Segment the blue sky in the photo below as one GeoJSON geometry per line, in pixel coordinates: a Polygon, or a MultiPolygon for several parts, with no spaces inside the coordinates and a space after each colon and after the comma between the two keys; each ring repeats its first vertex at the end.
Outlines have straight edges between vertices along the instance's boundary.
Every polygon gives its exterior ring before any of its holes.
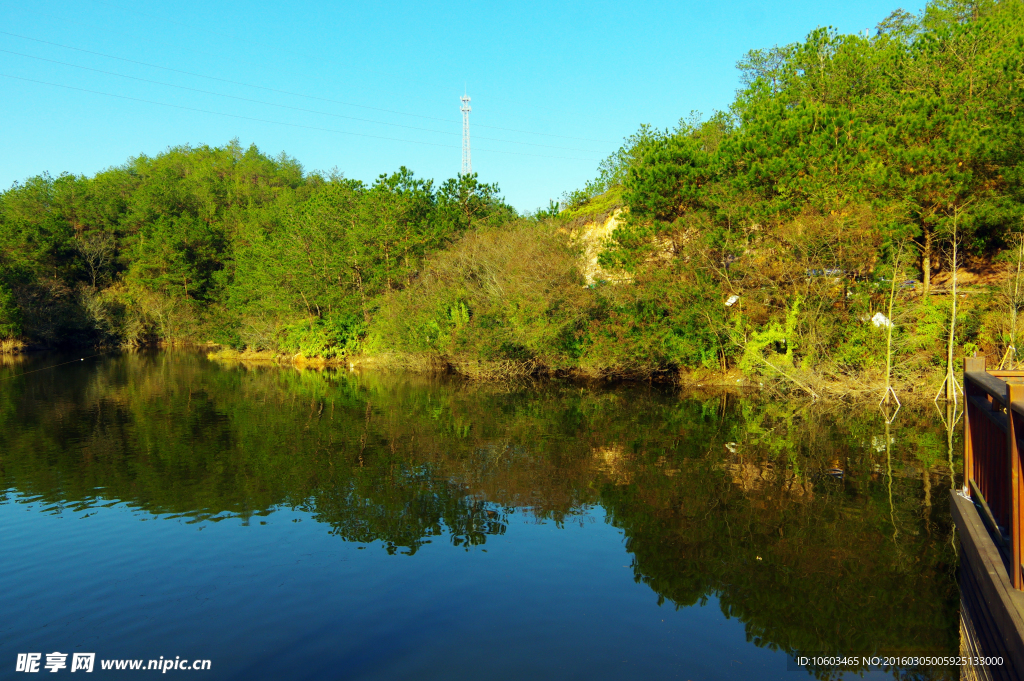
{"type": "MultiPolygon", "coordinates": [[[[0,118],[3,122],[0,187],[44,171],[90,174],[139,154],[153,155],[174,144],[221,145],[235,137],[272,155],[285,151],[308,170],[337,168],[347,176],[368,181],[405,165],[421,176],[441,181],[459,173],[461,161],[459,98],[465,87],[472,99],[473,168],[485,182],[498,182],[510,204],[530,211],[595,177],[597,164],[643,123],[669,128],[692,110],[708,113],[729,106],[738,83],[735,64],[747,50],[798,41],[815,27],[831,25],[846,33],[872,28],[898,6],[892,0],[829,4],[804,0],[784,2],[524,2],[482,3],[424,2],[302,3],[92,0],[50,3],[31,1],[0,5],[0,118]]],[[[901,6],[914,13],[924,5],[918,2],[901,6]]]]}

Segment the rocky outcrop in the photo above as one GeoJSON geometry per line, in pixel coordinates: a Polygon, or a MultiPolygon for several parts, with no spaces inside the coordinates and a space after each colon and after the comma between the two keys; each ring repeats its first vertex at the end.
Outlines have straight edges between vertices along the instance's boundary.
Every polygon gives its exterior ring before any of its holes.
{"type": "Polygon", "coordinates": [[[581,269],[588,287],[600,282],[615,283],[627,283],[632,281],[632,277],[626,273],[607,270],[599,264],[599,256],[607,246],[615,229],[622,223],[625,209],[616,207],[611,213],[596,220],[585,221],[570,230],[572,244],[580,246],[581,269]]]}
{"type": "MultiPolygon", "coordinates": [[[[570,229],[571,243],[580,247],[581,268],[587,286],[603,283],[619,284],[633,282],[633,276],[626,272],[604,268],[599,263],[599,255],[608,248],[615,230],[625,223],[627,208],[617,207],[607,213],[595,215],[592,219],[582,220],[578,218],[570,229]]],[[[653,247],[647,255],[647,262],[659,265],[667,264],[680,255],[682,246],[693,238],[695,232],[653,237],[653,247]]]]}

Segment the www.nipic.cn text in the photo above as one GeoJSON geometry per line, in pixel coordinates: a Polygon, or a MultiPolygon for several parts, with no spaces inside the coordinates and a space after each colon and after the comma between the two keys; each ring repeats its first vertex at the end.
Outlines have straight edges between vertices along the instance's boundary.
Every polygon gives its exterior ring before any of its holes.
{"type": "MultiPolygon", "coordinates": [[[[42,671],[54,673],[65,670],[72,672],[93,672],[96,665],[96,653],[69,653],[54,652],[50,653],[17,653],[15,672],[36,673],[42,671]]],[[[211,660],[197,660],[181,659],[179,655],[172,659],[161,656],[159,659],[99,659],[99,668],[103,670],[150,670],[165,673],[169,671],[202,671],[211,669],[211,660]]]]}

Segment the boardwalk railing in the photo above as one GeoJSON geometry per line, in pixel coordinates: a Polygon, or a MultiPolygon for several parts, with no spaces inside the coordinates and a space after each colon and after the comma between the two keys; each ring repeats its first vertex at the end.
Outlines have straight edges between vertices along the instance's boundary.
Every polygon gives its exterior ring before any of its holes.
{"type": "Polygon", "coordinates": [[[984,357],[965,358],[964,373],[965,413],[965,444],[964,448],[965,492],[980,508],[981,515],[1002,555],[1014,588],[1024,589],[1022,530],[1024,526],[1024,483],[1020,453],[1024,446],[1024,371],[987,371],[984,357]]]}

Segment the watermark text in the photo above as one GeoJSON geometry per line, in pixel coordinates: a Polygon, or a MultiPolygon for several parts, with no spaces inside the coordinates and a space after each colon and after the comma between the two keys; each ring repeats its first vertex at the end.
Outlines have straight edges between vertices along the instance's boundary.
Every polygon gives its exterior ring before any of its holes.
{"type": "MultiPolygon", "coordinates": [[[[56,651],[51,653],[17,653],[15,672],[32,673],[46,672],[53,673],[61,671],[90,673],[94,671],[97,662],[95,653],[64,653],[56,651]]],[[[169,671],[203,671],[211,669],[211,659],[184,659],[179,656],[166,658],[162,656],[157,659],[99,659],[99,668],[103,670],[154,671],[165,673],[169,671]]]]}

